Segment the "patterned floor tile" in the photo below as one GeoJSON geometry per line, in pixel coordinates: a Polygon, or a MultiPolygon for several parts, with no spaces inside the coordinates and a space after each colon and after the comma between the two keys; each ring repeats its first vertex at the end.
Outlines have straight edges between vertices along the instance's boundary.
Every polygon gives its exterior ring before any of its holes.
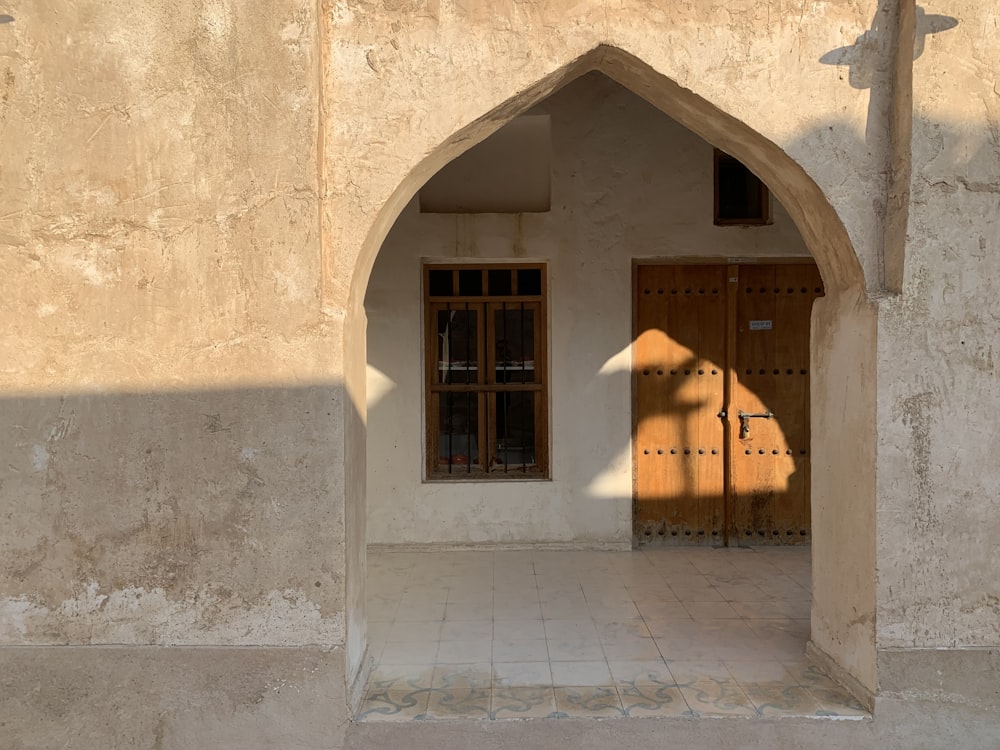
{"type": "Polygon", "coordinates": [[[518,719],[556,717],[557,709],[552,686],[535,686],[531,687],[493,687],[490,718],[495,719],[518,719]]]}
{"type": "Polygon", "coordinates": [[[369,690],[414,690],[432,687],[434,667],[427,665],[408,665],[378,664],[374,670],[369,681],[369,690]]]}
{"type": "Polygon", "coordinates": [[[689,716],[693,715],[680,689],[673,685],[662,684],[658,685],[647,683],[636,683],[631,685],[619,684],[618,690],[625,715],[630,716],[689,716]]]}
{"type": "Polygon", "coordinates": [[[536,662],[509,662],[493,664],[493,686],[498,687],[529,687],[541,685],[552,686],[551,668],[548,661],[540,661],[536,662]]]}
{"type": "Polygon", "coordinates": [[[701,716],[757,716],[758,714],[754,705],[739,686],[734,682],[724,682],[709,680],[699,680],[694,682],[680,685],[680,689],[688,705],[695,714],[701,716]]]}
{"type": "Polygon", "coordinates": [[[654,685],[674,685],[674,678],[670,670],[661,658],[657,660],[609,660],[609,666],[615,683],[621,685],[649,684],[654,685]]]}
{"type": "Polygon", "coordinates": [[[433,719],[490,719],[492,688],[478,689],[449,689],[445,690],[437,689],[430,691],[426,711],[420,718],[433,719]]]}
{"type": "Polygon", "coordinates": [[[488,661],[479,663],[440,665],[433,668],[432,687],[436,689],[452,689],[456,690],[476,688],[485,689],[491,688],[493,680],[492,666],[488,661]]]}
{"type": "Polygon", "coordinates": [[[788,670],[783,663],[775,660],[748,660],[744,661],[726,661],[725,664],[733,678],[744,687],[748,684],[756,683],[760,684],[793,686],[798,684],[797,680],[788,670]]]}
{"type": "Polygon", "coordinates": [[[852,717],[868,717],[870,713],[867,708],[851,694],[842,688],[835,687],[833,688],[806,688],[819,703],[822,708],[822,715],[852,717]]]}
{"type": "Polygon", "coordinates": [[[578,687],[555,687],[554,692],[557,708],[561,716],[570,717],[618,717],[625,716],[620,696],[614,687],[578,687]]]}
{"type": "Polygon", "coordinates": [[[408,721],[416,719],[425,713],[428,703],[430,691],[426,689],[416,690],[381,690],[375,689],[369,691],[357,716],[357,721],[408,721]]]}
{"type": "Polygon", "coordinates": [[[805,688],[798,686],[767,684],[750,684],[741,685],[760,715],[765,717],[822,715],[823,708],[812,694],[805,688]]]}
{"type": "Polygon", "coordinates": [[[702,680],[712,680],[724,682],[731,680],[732,676],[725,664],[720,660],[667,660],[667,664],[674,679],[681,685],[690,684],[702,680]]]}

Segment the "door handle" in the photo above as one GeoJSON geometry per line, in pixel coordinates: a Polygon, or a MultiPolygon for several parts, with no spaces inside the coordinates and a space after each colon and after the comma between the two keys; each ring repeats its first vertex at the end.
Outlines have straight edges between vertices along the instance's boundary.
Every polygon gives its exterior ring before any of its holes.
{"type": "Polygon", "coordinates": [[[774,413],[769,410],[763,413],[749,413],[739,410],[738,413],[738,417],[740,421],[740,433],[739,438],[744,439],[748,437],[750,431],[749,420],[753,418],[771,419],[775,416],[774,413]]]}

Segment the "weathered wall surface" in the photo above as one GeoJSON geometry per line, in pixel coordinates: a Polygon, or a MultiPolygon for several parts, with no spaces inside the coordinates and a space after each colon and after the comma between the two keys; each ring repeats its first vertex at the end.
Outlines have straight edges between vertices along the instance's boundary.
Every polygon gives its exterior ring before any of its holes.
{"type": "Polygon", "coordinates": [[[995,363],[1000,351],[1000,217],[1000,47],[997,43],[1000,20],[996,8],[980,2],[929,3],[917,20],[917,58],[914,64],[913,198],[911,208],[904,294],[883,304],[879,340],[879,613],[878,640],[880,648],[947,648],[1000,645],[1000,581],[996,544],[1000,536],[1000,514],[996,513],[1000,479],[996,447],[1000,384],[995,363]],[[954,17],[958,24],[942,31],[942,13],[954,17]]]}
{"type": "MultiPolygon", "coordinates": [[[[3,727],[23,747],[192,746],[338,746],[343,731],[346,627],[349,672],[362,663],[364,552],[364,292],[381,242],[420,184],[440,166],[585,69],[599,67],[696,132],[753,165],[781,198],[834,288],[855,291],[825,334],[842,370],[854,359],[865,378],[877,377],[877,432],[868,418],[873,392],[828,382],[822,402],[833,457],[823,476],[840,492],[875,484],[877,547],[861,499],[855,516],[813,551],[827,577],[848,563],[852,574],[840,588],[817,589],[814,638],[870,688],[876,671],[864,634],[876,627],[882,687],[872,744],[882,747],[982,746],[996,728],[994,647],[998,644],[995,499],[999,482],[992,447],[1000,393],[996,374],[998,199],[997,11],[988,3],[960,0],[917,13],[913,190],[903,294],[878,301],[877,367],[870,369],[869,302],[856,293],[879,288],[886,152],[892,1],[698,3],[456,1],[368,2],[148,0],[125,7],[93,0],[65,3],[11,0],[0,25],[0,235],[4,264],[0,290],[0,454],[0,623],[3,727]],[[870,608],[871,561],[878,560],[876,625],[870,608]],[[877,450],[856,451],[845,442],[871,434],[877,450]],[[278,683],[294,686],[275,701],[278,683]]],[[[761,745],[777,732],[762,723],[761,745]]]]}
{"type": "Polygon", "coordinates": [[[342,653],[315,648],[243,648],[27,647],[0,651],[0,745],[19,750],[126,748],[141,750],[190,750],[203,748],[324,750],[340,747],[346,724],[344,685],[342,653]]]}
{"type": "Polygon", "coordinates": [[[369,542],[389,544],[576,542],[582,544],[631,544],[631,396],[632,258],[809,256],[785,209],[774,200],[774,224],[760,227],[713,227],[713,153],[710,145],[607,77],[595,73],[576,80],[530,111],[551,116],[552,210],[540,214],[476,215],[421,214],[411,202],[382,246],[367,290],[368,358],[373,370],[369,384],[367,493],[369,542]],[[518,258],[546,262],[549,281],[549,357],[551,420],[551,482],[423,483],[421,272],[422,260],[510,260],[518,258]]]}
{"type": "Polygon", "coordinates": [[[0,25],[0,243],[3,247],[0,438],[0,514],[3,520],[0,581],[1,745],[15,747],[110,747],[275,746],[292,737],[303,747],[321,746],[344,716],[344,613],[342,423],[352,408],[337,371],[341,326],[320,314],[320,252],[317,174],[318,60],[314,4],[302,1],[225,3],[184,0],[135,4],[15,2],[3,8],[14,20],[0,25]],[[35,648],[42,644],[199,645],[201,650],[35,648]]]}
{"type": "Polygon", "coordinates": [[[20,4],[11,9],[14,22],[3,25],[3,212],[0,238],[4,242],[3,445],[4,561],[1,636],[7,643],[339,643],[343,632],[342,512],[334,502],[345,398],[334,367],[339,328],[320,316],[316,126],[318,106],[314,8],[310,2],[277,3],[146,3],[132,14],[104,3],[20,4]]]}
{"type": "MultiPolygon", "coordinates": [[[[740,122],[786,151],[820,185],[847,226],[870,280],[877,280],[877,218],[872,201],[881,193],[882,177],[868,161],[885,143],[878,124],[868,127],[869,90],[849,86],[847,67],[819,61],[867,29],[876,13],[876,3],[808,4],[794,15],[750,0],[720,5],[700,2],[669,6],[645,0],[633,0],[611,10],[602,4],[579,2],[417,2],[394,5],[340,2],[329,6],[329,66],[338,73],[328,79],[327,121],[328,189],[327,221],[339,229],[331,239],[326,303],[340,304],[348,298],[356,261],[363,281],[394,219],[423,182],[443,164],[587,67],[612,68],[645,96],[669,78],[681,87],[657,103],[669,114],[757,169],[791,211],[799,203],[788,178],[763,156],[782,153],[740,126],[740,122]],[[601,44],[623,49],[645,62],[649,70],[633,70],[621,59],[605,65],[601,44]],[[733,117],[698,118],[702,98],[733,117]]],[[[812,231],[835,233],[837,227],[823,227],[823,216],[813,215],[803,221],[812,231]]],[[[845,259],[830,259],[831,270],[850,263],[845,259]]],[[[353,304],[360,305],[364,284],[359,284],[353,304]]]]}
{"type": "Polygon", "coordinates": [[[3,247],[0,438],[0,558],[0,724],[4,747],[326,747],[339,735],[347,710],[344,696],[343,421],[354,410],[338,372],[342,324],[321,314],[317,126],[319,96],[315,6],[303,0],[237,3],[183,0],[134,4],[14,2],[3,9],[14,21],[0,25],[0,243],[3,247]],[[99,644],[131,644],[131,648],[90,648],[99,644]]]}

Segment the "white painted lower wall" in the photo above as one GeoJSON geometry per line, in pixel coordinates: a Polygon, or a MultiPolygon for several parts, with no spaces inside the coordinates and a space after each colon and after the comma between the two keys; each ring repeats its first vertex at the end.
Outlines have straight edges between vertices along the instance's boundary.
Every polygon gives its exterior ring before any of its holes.
{"type": "Polygon", "coordinates": [[[368,445],[367,456],[368,542],[374,544],[569,544],[583,546],[629,546],[631,538],[631,390],[632,264],[634,259],[702,256],[707,258],[808,256],[808,251],[781,205],[773,203],[773,224],[761,227],[717,227],[713,225],[713,147],[606,77],[591,73],[556,93],[534,111],[552,116],[552,209],[538,214],[420,214],[415,200],[401,215],[383,246],[370,279],[366,301],[368,321],[368,445]],[[421,267],[425,261],[521,261],[547,262],[549,282],[550,481],[424,482],[421,267]]]}

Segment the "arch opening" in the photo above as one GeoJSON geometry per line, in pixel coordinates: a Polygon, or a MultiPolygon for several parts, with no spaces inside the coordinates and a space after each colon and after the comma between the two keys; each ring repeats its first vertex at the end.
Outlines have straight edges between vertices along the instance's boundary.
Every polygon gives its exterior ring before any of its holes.
{"type": "MultiPolygon", "coordinates": [[[[863,695],[874,688],[874,641],[873,544],[867,545],[873,526],[873,485],[867,471],[846,472],[872,459],[863,456],[873,431],[874,387],[863,379],[864,364],[874,358],[874,316],[865,299],[863,274],[842,223],[816,183],[778,146],[751,131],[748,127],[621,50],[601,46],[456,132],[415,166],[380,210],[358,258],[351,290],[346,338],[355,356],[366,350],[364,302],[374,265],[391,229],[406,212],[420,186],[440,168],[520,114],[532,110],[595,71],[637,95],[689,132],[739,158],[767,184],[801,237],[802,245],[818,264],[828,294],[813,311],[811,362],[813,372],[812,419],[813,452],[824,454],[824,462],[813,471],[813,575],[812,642],[818,658],[826,660],[826,666],[863,695]],[[859,437],[847,447],[836,438],[847,431],[859,437]],[[861,613],[848,623],[844,611],[861,613]]],[[[349,628],[364,632],[363,595],[350,597],[355,609],[348,612],[349,628]]],[[[606,373],[630,359],[627,350],[602,354],[606,373]]],[[[350,455],[364,457],[366,438],[363,424],[351,437],[350,455]]],[[[348,500],[355,514],[365,515],[366,489],[348,500]]],[[[363,592],[363,569],[348,571],[349,583],[363,592]]],[[[362,549],[348,559],[363,559],[366,537],[349,541],[362,549]]],[[[473,219],[454,219],[457,234],[473,219]]],[[[420,274],[411,263],[403,269],[414,277],[420,274]]],[[[627,268],[631,258],[626,248],[620,255],[627,268]]],[[[392,378],[385,378],[380,387],[392,389],[392,378]]],[[[362,655],[356,652],[351,659],[360,668],[362,655]]],[[[513,246],[508,261],[516,260],[519,251],[513,246]]],[[[355,650],[364,648],[362,639],[352,641],[355,650]]],[[[521,247],[520,254],[533,259],[531,250],[521,247]]],[[[593,476],[591,485],[599,486],[603,477],[593,476]]],[[[405,468],[412,473],[419,468],[410,462],[405,468]]],[[[362,393],[361,374],[354,368],[362,393]]],[[[365,488],[362,478],[355,486],[365,488]]]]}

